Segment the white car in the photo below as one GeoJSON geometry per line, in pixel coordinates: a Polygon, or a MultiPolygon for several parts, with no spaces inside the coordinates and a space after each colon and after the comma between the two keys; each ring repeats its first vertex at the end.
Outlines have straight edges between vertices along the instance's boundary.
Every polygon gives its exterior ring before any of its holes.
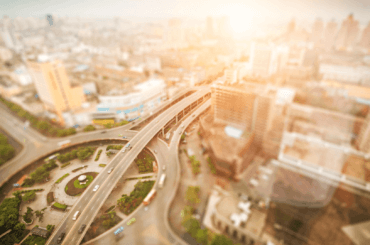
{"type": "Polygon", "coordinates": [[[94,192],[98,190],[99,186],[100,185],[96,185],[93,190],[94,192]]]}
{"type": "Polygon", "coordinates": [[[157,152],[158,151],[154,150],[154,153],[157,154],[157,152]]]}
{"type": "Polygon", "coordinates": [[[164,172],[166,170],[166,166],[164,164],[162,169],[163,169],[164,172]]]}
{"type": "Polygon", "coordinates": [[[110,174],[113,170],[113,168],[112,168],[108,170],[108,174],[110,174]]]}

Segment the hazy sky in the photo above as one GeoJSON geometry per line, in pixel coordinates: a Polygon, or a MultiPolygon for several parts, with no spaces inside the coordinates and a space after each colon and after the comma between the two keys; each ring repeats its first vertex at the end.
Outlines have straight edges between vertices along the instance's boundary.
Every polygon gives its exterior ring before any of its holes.
{"type": "Polygon", "coordinates": [[[253,15],[254,19],[262,21],[283,21],[288,20],[295,16],[298,19],[313,19],[317,17],[322,17],[325,21],[333,18],[340,20],[344,19],[349,13],[353,12],[356,18],[364,24],[370,21],[370,0],[188,0],[184,1],[168,0],[87,0],[83,1],[67,0],[0,0],[0,16],[7,15],[13,18],[18,16],[22,16],[26,17],[33,16],[37,17],[44,16],[49,13],[64,16],[99,17],[111,17],[115,16],[126,17],[152,17],[156,18],[179,17],[204,18],[209,15],[232,15],[233,10],[238,9],[242,9],[248,15],[253,15]]]}

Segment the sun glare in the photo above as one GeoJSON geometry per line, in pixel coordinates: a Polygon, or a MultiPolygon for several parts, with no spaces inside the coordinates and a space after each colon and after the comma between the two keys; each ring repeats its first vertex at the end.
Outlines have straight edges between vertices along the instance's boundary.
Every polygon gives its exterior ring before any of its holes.
{"type": "Polygon", "coordinates": [[[230,19],[230,25],[235,34],[244,33],[248,31],[251,30],[252,26],[253,12],[252,10],[247,8],[244,6],[233,6],[228,12],[230,19]]]}

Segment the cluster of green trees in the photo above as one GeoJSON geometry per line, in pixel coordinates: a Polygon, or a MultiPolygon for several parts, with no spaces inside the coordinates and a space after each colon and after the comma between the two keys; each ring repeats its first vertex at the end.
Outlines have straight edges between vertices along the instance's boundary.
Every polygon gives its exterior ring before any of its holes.
{"type": "Polygon", "coordinates": [[[54,229],[55,225],[50,225],[50,224],[46,226],[46,229],[50,232],[52,232],[54,229]]]}
{"type": "Polygon", "coordinates": [[[28,112],[18,105],[4,99],[4,98],[0,97],[0,101],[4,103],[9,109],[16,113],[19,117],[23,119],[27,119],[30,122],[31,126],[43,134],[48,136],[57,137],[62,137],[74,134],[76,134],[76,132],[75,128],[61,129],[46,120],[40,119],[34,116],[28,112]]]}
{"type": "Polygon", "coordinates": [[[95,161],[98,161],[102,152],[102,150],[99,150],[96,156],[95,161]]]}
{"type": "Polygon", "coordinates": [[[46,207],[40,210],[35,211],[35,214],[38,219],[39,217],[39,222],[42,222],[43,221],[44,211],[48,208],[46,207]]]}
{"type": "Polygon", "coordinates": [[[184,140],[185,139],[185,135],[183,133],[181,136],[181,140],[184,140]]]}
{"type": "Polygon", "coordinates": [[[200,190],[199,186],[188,186],[185,196],[186,201],[194,205],[200,203],[200,201],[199,194],[200,190]]]}
{"type": "Polygon", "coordinates": [[[217,174],[217,172],[216,168],[212,162],[210,157],[208,157],[207,160],[209,166],[212,174],[217,174]]]}
{"type": "Polygon", "coordinates": [[[106,151],[111,150],[109,149],[121,150],[123,146],[124,145],[109,145],[106,147],[106,151]]]}
{"type": "Polygon", "coordinates": [[[102,220],[103,220],[102,224],[104,228],[109,229],[116,225],[118,222],[118,218],[115,211],[111,211],[107,213],[102,215],[100,218],[102,220]]]}
{"type": "Polygon", "coordinates": [[[15,153],[15,149],[9,143],[8,145],[8,140],[6,136],[0,133],[0,165],[4,164],[5,162],[9,160],[13,157],[14,157],[15,153]]]}
{"type": "Polygon", "coordinates": [[[139,169],[139,173],[144,173],[153,172],[153,162],[155,159],[150,155],[146,153],[142,153],[144,154],[142,157],[141,153],[139,156],[140,158],[136,160],[136,163],[139,169]]]}
{"type": "Polygon", "coordinates": [[[22,216],[24,221],[27,223],[31,223],[33,215],[33,209],[29,207],[27,207],[27,209],[26,213],[22,216]]]}
{"type": "Polygon", "coordinates": [[[186,232],[190,234],[195,240],[196,238],[197,243],[201,245],[232,245],[234,244],[232,240],[223,235],[215,234],[211,233],[206,227],[205,229],[201,229],[200,223],[197,219],[193,218],[194,209],[190,206],[185,206],[181,213],[182,219],[182,224],[186,230],[186,232]]]}
{"type": "Polygon", "coordinates": [[[85,132],[93,131],[97,129],[92,125],[88,125],[82,130],[85,132]]]}
{"type": "Polygon", "coordinates": [[[31,235],[30,237],[29,235],[21,245],[45,245],[47,240],[48,239],[43,238],[39,236],[31,235]]]}
{"type": "Polygon", "coordinates": [[[129,196],[128,196],[124,194],[121,198],[117,200],[117,205],[122,212],[127,215],[129,214],[137,208],[141,203],[152,188],[155,182],[155,181],[140,181],[135,184],[135,188],[134,189],[130,194],[129,196]]]}
{"type": "Polygon", "coordinates": [[[129,123],[128,121],[124,120],[122,121],[117,123],[113,123],[112,125],[112,123],[104,124],[104,127],[110,129],[108,128],[112,128],[125,125],[129,123]]]}
{"type": "Polygon", "coordinates": [[[200,162],[197,160],[196,160],[195,156],[190,156],[189,158],[191,162],[192,170],[193,174],[196,175],[200,173],[200,162]]]}
{"type": "Polygon", "coordinates": [[[30,178],[25,179],[23,183],[22,182],[22,187],[29,187],[33,185],[35,183],[40,183],[44,181],[48,178],[51,170],[58,167],[58,166],[55,161],[56,160],[50,160],[48,163],[44,164],[40,167],[38,167],[35,171],[30,174],[30,178]]]}
{"type": "Polygon", "coordinates": [[[57,157],[59,161],[63,163],[77,158],[82,161],[88,158],[93,154],[96,149],[96,147],[92,147],[88,146],[89,147],[80,147],[64,154],[62,154],[57,157]]]}
{"type": "Polygon", "coordinates": [[[22,201],[26,202],[30,203],[29,202],[33,201],[36,197],[36,192],[34,191],[30,191],[32,192],[28,192],[22,196],[22,201]]]}

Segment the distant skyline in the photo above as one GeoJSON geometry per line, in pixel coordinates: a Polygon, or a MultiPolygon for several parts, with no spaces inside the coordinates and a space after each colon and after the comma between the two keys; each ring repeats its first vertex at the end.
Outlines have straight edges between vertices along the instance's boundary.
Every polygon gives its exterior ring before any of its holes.
{"type": "Polygon", "coordinates": [[[367,24],[370,20],[370,0],[328,0],[324,1],[318,0],[312,0],[308,1],[304,0],[262,0],[258,1],[250,0],[205,0],[201,1],[195,0],[180,1],[170,0],[159,0],[155,1],[143,0],[127,0],[123,1],[111,0],[100,1],[96,0],[88,0],[80,2],[70,0],[62,1],[50,0],[17,0],[13,1],[5,0],[0,0],[0,17],[7,15],[12,18],[19,16],[26,17],[44,17],[48,14],[60,16],[102,18],[111,18],[115,17],[130,18],[134,17],[145,18],[169,18],[174,17],[199,19],[208,16],[233,15],[233,10],[241,7],[246,10],[246,16],[253,16],[252,21],[257,24],[271,22],[285,22],[294,17],[298,20],[302,19],[313,20],[319,17],[326,21],[333,19],[340,22],[351,13],[363,24],[367,24]]]}

